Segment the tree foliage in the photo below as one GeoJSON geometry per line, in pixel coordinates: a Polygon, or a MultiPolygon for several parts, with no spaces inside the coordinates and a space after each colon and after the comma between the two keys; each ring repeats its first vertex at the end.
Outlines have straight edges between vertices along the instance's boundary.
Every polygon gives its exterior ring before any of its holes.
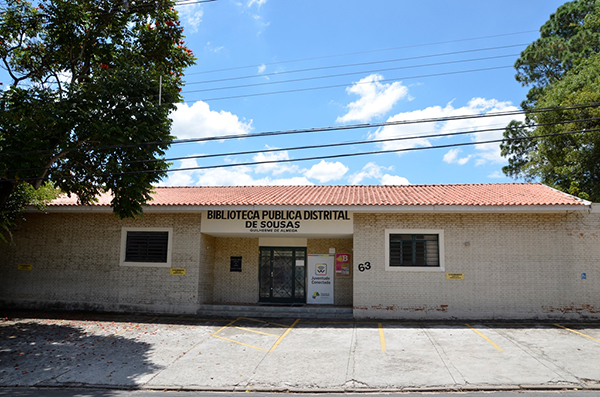
{"type": "Polygon", "coordinates": [[[531,87],[526,100],[523,104],[526,107],[535,105],[537,98],[547,86],[560,79],[565,72],[571,69],[578,60],[588,57],[600,51],[600,31],[591,27],[586,21],[600,6],[599,0],[576,0],[560,6],[557,10],[540,29],[540,37],[526,48],[515,63],[517,72],[515,79],[523,85],[531,87]]]}
{"type": "Polygon", "coordinates": [[[502,168],[506,175],[527,180],[537,180],[563,191],[591,200],[600,201],[600,133],[596,131],[600,126],[600,109],[600,20],[600,1],[580,0],[562,5],[540,29],[541,37],[529,46],[521,55],[515,66],[518,72],[515,79],[531,87],[521,107],[530,112],[524,122],[513,121],[507,126],[504,135],[508,140],[501,145],[502,153],[508,160],[508,165],[502,168]],[[584,131],[573,135],[572,131],[584,131]]]}
{"type": "Polygon", "coordinates": [[[45,211],[47,203],[58,197],[60,191],[52,186],[51,182],[45,182],[36,190],[31,184],[23,183],[17,185],[15,189],[8,199],[2,211],[0,211],[0,240],[6,242],[12,243],[12,237],[11,228],[15,226],[17,220],[20,218],[24,219],[23,214],[26,207],[31,206],[35,207],[40,211],[45,211]]]}
{"type": "Polygon", "coordinates": [[[10,80],[2,82],[7,89],[0,91],[0,211],[5,209],[11,195],[24,183],[38,189],[48,180],[64,193],[77,195],[81,203],[89,205],[100,192],[110,190],[113,195],[112,207],[119,217],[130,217],[140,214],[154,184],[165,175],[168,164],[160,159],[171,142],[169,114],[181,99],[182,76],[185,68],[194,62],[193,54],[185,46],[183,32],[172,0],[41,0],[33,4],[24,0],[6,0],[0,15],[0,66],[6,70],[10,80]]]}

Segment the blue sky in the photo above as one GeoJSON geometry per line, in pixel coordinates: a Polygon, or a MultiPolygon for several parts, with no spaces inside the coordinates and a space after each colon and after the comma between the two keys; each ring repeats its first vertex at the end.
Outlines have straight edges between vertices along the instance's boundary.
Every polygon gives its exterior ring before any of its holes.
{"type": "MultiPolygon", "coordinates": [[[[528,90],[515,81],[512,65],[526,45],[538,37],[538,29],[564,1],[540,0],[494,2],[490,1],[312,0],[220,0],[210,3],[177,6],[187,35],[186,43],[198,57],[197,65],[187,70],[184,102],[173,115],[173,135],[180,139],[238,134],[255,134],[272,131],[469,115],[516,110],[528,90]]],[[[499,155],[499,144],[480,145],[269,164],[172,172],[163,183],[169,185],[424,184],[508,182],[500,170],[506,161],[499,155]]],[[[400,137],[463,131],[474,133],[455,137],[426,138],[300,150],[287,150],[175,161],[173,169],[314,157],[484,141],[501,138],[503,131],[477,132],[502,127],[516,116],[505,116],[442,122],[216,141],[174,145],[168,153],[169,157],[218,154],[324,145],[345,142],[363,142],[400,137]]]]}
{"type": "MultiPolygon", "coordinates": [[[[186,35],[186,44],[198,58],[196,65],[187,69],[184,101],[173,114],[173,135],[180,139],[260,134],[266,132],[494,113],[517,110],[528,89],[515,81],[513,64],[522,50],[539,36],[538,29],[564,1],[548,0],[505,1],[427,0],[414,1],[398,0],[218,0],[203,4],[188,0],[180,0],[177,7],[186,35]]],[[[501,128],[518,115],[426,123],[261,137],[216,140],[200,143],[174,144],[167,154],[168,158],[225,154],[221,156],[173,161],[172,169],[227,166],[231,167],[170,172],[162,184],[174,186],[219,185],[400,184],[484,183],[512,181],[502,175],[501,169],[506,163],[499,153],[499,143],[320,159],[328,156],[429,147],[498,139],[502,137],[501,128]],[[354,143],[345,146],[290,150],[295,147],[354,143]],[[461,136],[428,138],[423,135],[470,132],[461,136]],[[233,166],[231,165],[282,159],[279,163],[233,166]],[[401,141],[388,139],[417,136],[421,138],[401,141]],[[305,161],[289,161],[308,157],[315,159],[305,161]],[[243,151],[256,151],[250,154],[234,154],[243,151]]]]}

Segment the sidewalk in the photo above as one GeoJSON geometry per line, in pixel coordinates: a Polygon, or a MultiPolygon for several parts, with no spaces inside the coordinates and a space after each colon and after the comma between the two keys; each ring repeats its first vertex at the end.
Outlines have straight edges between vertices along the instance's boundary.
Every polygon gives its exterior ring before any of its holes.
{"type": "Polygon", "coordinates": [[[600,390],[600,323],[559,324],[545,323],[486,323],[332,322],[292,319],[265,320],[257,319],[211,319],[75,313],[11,313],[0,316],[0,386],[83,387],[162,390],[334,392],[436,390],[588,389],[600,390]]]}

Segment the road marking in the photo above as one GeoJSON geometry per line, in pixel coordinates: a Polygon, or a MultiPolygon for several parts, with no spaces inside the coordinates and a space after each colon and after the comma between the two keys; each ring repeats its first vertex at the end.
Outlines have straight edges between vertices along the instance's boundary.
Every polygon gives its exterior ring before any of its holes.
{"type": "Polygon", "coordinates": [[[276,323],[255,319],[244,317],[239,317],[238,320],[243,319],[255,322],[259,322],[277,326],[285,328],[289,327],[288,326],[288,325],[276,323]]]}
{"type": "Polygon", "coordinates": [[[382,323],[378,323],[380,340],[381,345],[381,349],[384,353],[386,350],[386,344],[383,330],[382,323]]]}
{"type": "Polygon", "coordinates": [[[292,329],[300,320],[299,318],[297,319],[296,319],[294,323],[290,326],[288,328],[284,333],[275,343],[269,351],[269,353],[273,352],[275,349],[279,344],[289,333],[292,329]]]}
{"type": "Polygon", "coordinates": [[[272,334],[260,331],[254,330],[247,328],[236,326],[234,328],[246,331],[260,334],[268,336],[279,337],[280,337],[280,335],[272,334]]]}
{"type": "Polygon", "coordinates": [[[493,346],[501,352],[503,352],[503,350],[495,343],[490,339],[487,337],[482,333],[470,325],[468,324],[464,324],[476,333],[483,338],[493,346]]]}
{"type": "Polygon", "coordinates": [[[560,325],[555,323],[554,325],[561,328],[588,338],[598,342],[600,342],[600,340],[590,336],[577,331],[560,325]]]}
{"type": "Polygon", "coordinates": [[[218,330],[212,334],[212,336],[216,336],[216,334],[220,333],[222,331],[239,320],[241,318],[236,318],[238,319],[233,320],[218,330]]]}
{"type": "Polygon", "coordinates": [[[218,338],[235,343],[252,348],[263,351],[266,351],[266,349],[251,345],[241,342],[237,341],[224,337],[217,335],[212,335],[217,338],[218,338]]]}

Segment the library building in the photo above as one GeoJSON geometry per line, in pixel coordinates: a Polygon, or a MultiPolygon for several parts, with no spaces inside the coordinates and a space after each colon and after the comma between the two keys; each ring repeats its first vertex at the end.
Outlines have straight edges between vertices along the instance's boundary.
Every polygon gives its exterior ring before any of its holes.
{"type": "Polygon", "coordinates": [[[293,308],[307,316],[316,313],[333,318],[418,320],[485,319],[600,319],[600,206],[536,183],[502,183],[492,184],[377,186],[306,186],[156,187],[142,217],[121,220],[112,213],[110,194],[102,195],[94,205],[78,205],[76,197],[60,197],[50,204],[46,214],[31,210],[13,232],[13,244],[0,244],[0,305],[5,308],[46,310],[51,309],[179,315],[236,316],[251,308],[293,308]]]}

